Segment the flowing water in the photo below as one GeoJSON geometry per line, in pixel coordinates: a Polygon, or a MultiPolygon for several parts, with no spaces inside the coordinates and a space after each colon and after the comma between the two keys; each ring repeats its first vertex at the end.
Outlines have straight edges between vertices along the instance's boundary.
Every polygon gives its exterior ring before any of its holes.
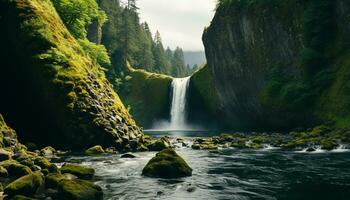
{"type": "MultiPolygon", "coordinates": [[[[95,168],[96,172],[95,182],[103,188],[106,200],[123,199],[168,199],[213,200],[217,199],[224,200],[238,199],[243,200],[256,199],[287,200],[310,200],[314,199],[321,200],[348,200],[350,196],[350,151],[344,150],[311,153],[286,151],[267,147],[262,150],[221,149],[219,153],[212,153],[202,150],[194,150],[179,146],[176,150],[188,163],[194,169],[191,177],[168,180],[157,178],[142,177],[141,173],[143,168],[157,152],[146,152],[134,153],[138,157],[134,159],[122,159],[119,154],[99,157],[70,156],[64,159],[68,161],[81,163],[95,168]]],[[[188,134],[184,132],[170,132],[172,136],[180,135],[190,144],[192,140],[201,134],[194,132],[188,134]]],[[[155,135],[160,136],[166,133],[158,131],[155,135]]]]}
{"type": "Polygon", "coordinates": [[[170,115],[170,129],[175,130],[183,130],[187,128],[186,125],[186,93],[187,95],[188,88],[190,81],[190,77],[186,77],[184,78],[174,78],[172,82],[172,99],[170,115]]]}

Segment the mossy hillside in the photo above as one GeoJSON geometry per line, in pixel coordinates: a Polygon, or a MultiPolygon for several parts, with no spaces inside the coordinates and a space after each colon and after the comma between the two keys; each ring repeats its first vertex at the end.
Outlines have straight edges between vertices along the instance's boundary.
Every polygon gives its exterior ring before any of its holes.
{"type": "Polygon", "coordinates": [[[1,109],[13,126],[21,133],[24,140],[30,140],[40,144],[62,146],[73,148],[82,149],[98,144],[109,146],[115,145],[114,141],[123,137],[133,139],[138,137],[141,133],[139,129],[106,79],[103,73],[84,51],[78,43],[68,31],[57,14],[50,0],[39,1],[17,0],[15,1],[1,1],[1,12],[0,24],[5,29],[1,33],[1,59],[3,63],[0,72],[5,76],[1,81],[1,89],[7,97],[1,99],[1,109]]]}
{"type": "Polygon", "coordinates": [[[129,77],[123,81],[122,86],[117,92],[119,93],[121,98],[126,106],[129,106],[131,114],[138,124],[146,128],[150,128],[153,124],[155,122],[159,120],[168,120],[169,118],[170,109],[171,87],[172,77],[164,75],[153,73],[148,72],[144,70],[136,69],[129,68],[129,72],[126,73],[126,77],[129,77]]]}

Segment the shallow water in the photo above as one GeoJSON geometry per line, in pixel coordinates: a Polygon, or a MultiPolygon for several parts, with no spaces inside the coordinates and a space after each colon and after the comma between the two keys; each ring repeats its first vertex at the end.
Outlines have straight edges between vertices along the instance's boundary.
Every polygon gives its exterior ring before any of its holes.
{"type": "MultiPolygon", "coordinates": [[[[218,199],[222,200],[235,199],[247,200],[252,199],[309,199],[325,200],[332,199],[349,199],[350,193],[350,151],[339,151],[311,153],[301,152],[291,152],[270,148],[256,151],[250,150],[222,149],[220,153],[211,153],[206,151],[180,147],[175,150],[184,158],[193,169],[193,173],[191,177],[169,180],[154,178],[149,178],[141,176],[142,169],[150,159],[154,156],[156,152],[149,152],[135,153],[138,157],[134,159],[122,159],[119,154],[99,157],[92,157],[74,156],[66,158],[66,161],[77,162],[93,167],[96,171],[95,182],[103,188],[106,199],[205,199],[218,199]]],[[[190,142],[191,137],[184,138],[190,142]]]]}

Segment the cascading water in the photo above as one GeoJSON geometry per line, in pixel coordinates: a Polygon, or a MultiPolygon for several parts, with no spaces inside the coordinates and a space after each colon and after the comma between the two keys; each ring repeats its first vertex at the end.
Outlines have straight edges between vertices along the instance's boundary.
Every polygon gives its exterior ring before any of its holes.
{"type": "Polygon", "coordinates": [[[170,117],[170,129],[175,130],[183,130],[187,128],[186,123],[186,97],[190,81],[190,77],[186,77],[184,78],[174,78],[172,82],[172,99],[170,117]]]}

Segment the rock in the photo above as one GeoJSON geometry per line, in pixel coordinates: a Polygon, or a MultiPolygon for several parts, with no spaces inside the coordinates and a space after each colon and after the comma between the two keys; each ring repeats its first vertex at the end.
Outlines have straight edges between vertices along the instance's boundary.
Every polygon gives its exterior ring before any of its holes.
{"type": "Polygon", "coordinates": [[[306,152],[312,152],[316,151],[316,149],[312,147],[310,147],[306,149],[306,152]]]}
{"type": "Polygon", "coordinates": [[[149,150],[145,145],[141,144],[140,143],[137,149],[137,151],[146,152],[144,151],[149,151],[149,150]]]}
{"type": "Polygon", "coordinates": [[[208,150],[214,150],[218,149],[218,146],[214,144],[210,143],[208,144],[203,144],[201,145],[201,149],[208,150]]]}
{"type": "Polygon", "coordinates": [[[54,173],[52,172],[57,172],[58,170],[57,166],[56,165],[51,163],[48,159],[38,156],[40,157],[35,158],[34,163],[34,164],[39,166],[43,169],[47,169],[49,172],[54,173]]]}
{"type": "Polygon", "coordinates": [[[69,164],[65,163],[60,170],[62,174],[63,173],[69,173],[75,175],[79,178],[84,179],[90,179],[94,176],[95,170],[92,168],[91,168],[76,164],[69,164]]]}
{"type": "Polygon", "coordinates": [[[4,167],[7,170],[9,177],[17,178],[25,175],[33,173],[32,172],[32,170],[28,167],[17,162],[17,161],[12,160],[8,160],[0,163],[0,166],[4,167]]]}
{"type": "Polygon", "coordinates": [[[103,194],[102,189],[98,186],[90,182],[82,180],[63,180],[59,182],[58,187],[58,195],[61,199],[70,200],[102,200],[103,198],[103,194]]]}
{"type": "Polygon", "coordinates": [[[170,147],[170,142],[168,138],[167,137],[163,137],[158,139],[148,147],[151,151],[161,151],[170,147]]]}
{"type": "Polygon", "coordinates": [[[23,195],[30,196],[35,194],[37,190],[43,183],[43,177],[41,173],[40,172],[36,172],[21,177],[8,185],[6,187],[4,191],[5,194],[11,197],[17,195],[23,195]]]}
{"type": "Polygon", "coordinates": [[[137,156],[131,153],[128,153],[121,155],[121,158],[136,158],[137,156]]]}
{"type": "Polygon", "coordinates": [[[3,161],[11,159],[12,155],[12,153],[3,149],[0,149],[0,161],[3,161]]]}
{"type": "Polygon", "coordinates": [[[38,199],[28,197],[26,196],[20,195],[17,195],[11,199],[14,200],[36,200],[38,199]]]}
{"type": "Polygon", "coordinates": [[[169,178],[173,178],[191,176],[192,174],[192,170],[188,165],[185,160],[178,155],[173,149],[168,148],[156,154],[156,156],[151,159],[144,168],[142,172],[143,175],[151,177],[169,178]]]}
{"type": "Polygon", "coordinates": [[[45,157],[53,157],[56,152],[56,151],[53,147],[49,146],[46,147],[40,150],[40,155],[44,156],[45,157]]]}
{"type": "Polygon", "coordinates": [[[330,139],[325,139],[320,142],[320,143],[322,147],[323,150],[332,150],[334,149],[339,145],[336,143],[337,142],[330,139]]]}
{"type": "Polygon", "coordinates": [[[0,178],[6,178],[8,176],[8,172],[4,167],[0,166],[0,178]]]}
{"type": "Polygon", "coordinates": [[[61,174],[57,173],[51,173],[53,174],[48,174],[45,178],[45,184],[46,188],[57,188],[58,183],[66,177],[61,174]]]}
{"type": "Polygon", "coordinates": [[[201,149],[201,146],[198,144],[193,144],[191,147],[192,149],[199,150],[201,149]]]}
{"type": "Polygon", "coordinates": [[[105,153],[105,152],[102,147],[103,146],[97,145],[95,146],[94,146],[86,150],[85,153],[88,154],[92,155],[97,154],[101,154],[105,153]]]}

